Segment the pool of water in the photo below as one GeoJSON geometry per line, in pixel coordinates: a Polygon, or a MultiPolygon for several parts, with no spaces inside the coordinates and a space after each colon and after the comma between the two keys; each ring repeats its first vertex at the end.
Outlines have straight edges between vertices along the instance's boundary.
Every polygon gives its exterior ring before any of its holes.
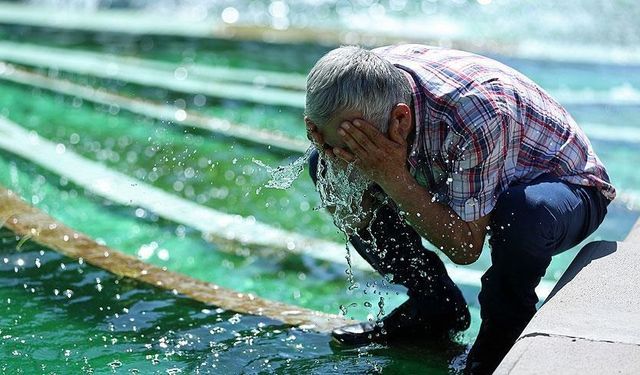
{"type": "MultiPolygon", "coordinates": [[[[451,344],[404,345],[399,347],[373,346],[350,350],[332,345],[327,335],[297,330],[263,318],[243,316],[109,274],[28,242],[16,251],[17,238],[4,231],[0,253],[0,356],[4,372],[176,372],[252,373],[267,372],[360,373],[379,370],[386,373],[457,372],[469,343],[476,335],[479,322],[477,296],[478,284],[461,285],[474,314],[472,328],[451,344]]],[[[269,177],[251,161],[255,158],[272,165],[290,162],[295,155],[199,130],[23,85],[0,81],[0,114],[69,150],[178,196],[221,211],[248,216],[277,227],[333,241],[342,240],[327,214],[314,210],[319,201],[309,178],[301,178],[287,191],[259,189],[269,177]]],[[[149,212],[111,203],[25,160],[0,151],[0,183],[12,189],[59,220],[112,247],[174,271],[241,291],[330,313],[340,313],[340,306],[349,306],[347,315],[361,320],[378,313],[377,301],[383,296],[387,312],[406,298],[402,289],[387,284],[382,278],[364,271],[354,271],[358,289],[348,291],[344,265],[319,261],[313,257],[276,253],[265,254],[240,247],[231,252],[204,240],[198,231],[159,218],[149,212]]],[[[328,49],[324,47],[159,37],[134,38],[126,36],[68,32],[54,34],[37,29],[1,27],[0,34],[4,39],[81,50],[106,52],[172,62],[187,62],[303,73],[328,49]]],[[[615,103],[594,103],[567,100],[569,110],[585,128],[621,194],[601,228],[589,238],[622,239],[639,215],[640,178],[634,167],[640,163],[638,106],[615,103]],[[621,129],[632,136],[615,135],[621,129]]],[[[300,108],[259,104],[208,97],[204,103],[187,94],[111,80],[25,67],[133,97],[156,101],[305,139],[300,108]]],[[[640,67],[545,62],[495,56],[532,77],[551,92],[607,92],[622,86],[639,87],[640,67]]],[[[556,281],[578,248],[556,257],[544,279],[556,281]]],[[[471,268],[482,272],[489,265],[488,250],[471,268]]]]}
{"type": "MultiPolygon", "coordinates": [[[[316,373],[361,373],[377,368],[393,371],[414,373],[426,368],[436,373],[446,373],[454,364],[451,359],[461,355],[466,347],[459,344],[428,344],[420,348],[408,345],[391,349],[379,345],[354,350],[333,346],[326,335],[298,330],[264,318],[244,316],[126,279],[62,256],[55,252],[28,242],[20,251],[1,254],[0,275],[3,281],[0,323],[2,339],[0,351],[3,362],[0,367],[4,373],[166,373],[284,373],[310,371],[316,373]]],[[[16,238],[4,230],[1,234],[3,248],[16,247],[16,238]]]]}

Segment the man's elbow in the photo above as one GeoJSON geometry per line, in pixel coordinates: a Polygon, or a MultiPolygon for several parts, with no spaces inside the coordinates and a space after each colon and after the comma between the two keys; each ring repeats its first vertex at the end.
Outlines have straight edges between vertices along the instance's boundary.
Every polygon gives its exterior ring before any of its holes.
{"type": "Polygon", "coordinates": [[[455,264],[462,265],[468,265],[476,262],[479,258],[483,249],[486,232],[485,228],[489,216],[479,219],[480,225],[471,226],[469,233],[472,237],[460,242],[457,247],[457,251],[453,252],[451,259],[455,264]],[[474,228],[483,228],[479,230],[473,231],[474,228]]]}

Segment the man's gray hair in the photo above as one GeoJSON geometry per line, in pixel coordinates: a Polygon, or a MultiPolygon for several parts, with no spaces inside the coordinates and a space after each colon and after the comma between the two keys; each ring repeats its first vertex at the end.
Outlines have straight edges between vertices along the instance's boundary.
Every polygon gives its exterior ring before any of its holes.
{"type": "Polygon", "coordinates": [[[380,130],[387,133],[390,112],[394,105],[401,103],[409,104],[411,99],[411,90],[408,82],[401,71],[388,61],[371,51],[355,46],[343,46],[329,52],[320,59],[311,70],[307,79],[305,115],[318,126],[323,126],[333,119],[333,117],[345,111],[358,111],[362,113],[363,119],[369,121],[380,130]]]}

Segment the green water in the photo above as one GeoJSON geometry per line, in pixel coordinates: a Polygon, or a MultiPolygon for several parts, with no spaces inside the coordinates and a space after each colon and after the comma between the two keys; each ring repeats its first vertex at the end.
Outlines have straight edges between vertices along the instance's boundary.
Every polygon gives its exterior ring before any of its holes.
{"type": "MultiPolygon", "coordinates": [[[[3,373],[23,373],[132,372],[209,371],[214,373],[263,372],[361,373],[378,369],[386,373],[457,372],[466,345],[476,336],[478,324],[477,286],[462,286],[472,308],[473,325],[457,345],[407,345],[396,348],[375,346],[349,351],[331,346],[327,336],[288,329],[261,318],[243,316],[237,324],[233,314],[106,273],[29,243],[18,252],[15,248],[16,239],[4,232],[0,253],[0,359],[3,373]],[[66,290],[74,291],[69,299],[66,290]]],[[[257,190],[269,177],[252,162],[253,157],[273,166],[292,160],[289,156],[263,147],[160,121],[28,87],[1,82],[0,114],[83,156],[176,195],[222,211],[247,216],[289,230],[336,241],[341,239],[326,213],[312,210],[319,202],[309,178],[299,179],[289,191],[257,190]]],[[[379,311],[365,306],[365,301],[375,306],[382,295],[388,311],[405,299],[402,289],[384,284],[380,277],[356,270],[354,275],[361,288],[348,291],[344,266],[318,261],[310,257],[253,253],[241,248],[230,254],[203,240],[199,233],[132,208],[115,205],[10,154],[0,152],[0,181],[65,223],[128,254],[137,255],[141,248],[156,249],[146,261],[201,279],[267,298],[338,314],[340,305],[355,303],[347,315],[362,319],[379,311]]],[[[170,61],[194,60],[202,63],[301,72],[305,72],[327,48],[144,37],[140,40],[119,36],[98,37],[79,33],[64,33],[61,38],[40,39],[43,44],[108,51],[170,61]]],[[[297,138],[304,138],[300,110],[209,98],[204,106],[195,106],[193,96],[83,76],[68,76],[83,83],[106,87],[123,94],[174,104],[180,99],[187,108],[265,129],[275,129],[297,138]]],[[[639,68],[561,64],[509,59],[509,64],[530,75],[550,90],[560,88],[605,90],[629,82],[638,87],[639,68]]],[[[594,147],[609,169],[613,181],[622,193],[637,194],[640,185],[638,143],[632,140],[593,138],[594,147]]],[[[610,127],[623,126],[640,130],[637,107],[578,105],[568,108],[579,122],[598,122],[610,127]]],[[[622,239],[640,212],[616,201],[601,228],[591,238],[622,239]]],[[[574,250],[556,257],[545,278],[557,280],[574,254],[574,250]]],[[[490,264],[487,250],[472,269],[483,270],[490,264]]]]}
{"type": "MultiPolygon", "coordinates": [[[[435,371],[446,372],[452,361],[464,352],[465,346],[452,344],[443,348],[438,345],[425,350],[409,345],[389,350],[381,345],[355,350],[344,350],[330,346],[328,336],[287,330],[261,318],[242,317],[240,323],[228,323],[234,313],[204,314],[203,309],[215,311],[215,307],[207,306],[115,276],[90,266],[86,266],[30,243],[16,251],[17,238],[4,233],[0,269],[3,286],[0,290],[0,310],[6,311],[0,319],[1,334],[8,339],[0,343],[0,358],[6,359],[4,370],[9,374],[20,368],[30,373],[45,365],[47,371],[82,370],[110,371],[109,364],[123,363],[118,372],[137,368],[141,373],[176,368],[206,371],[212,368],[235,372],[243,369],[249,373],[280,369],[295,371],[306,368],[330,373],[335,366],[352,369],[354,374],[370,370],[376,366],[403,371],[417,371],[426,357],[435,371]],[[70,299],[64,294],[68,290],[72,291],[70,299]]],[[[389,309],[405,299],[399,289],[386,286],[381,278],[355,271],[355,277],[362,287],[353,292],[347,290],[343,267],[308,258],[279,255],[265,257],[241,251],[236,254],[222,253],[187,228],[150,217],[136,218],[131,208],[110,205],[97,197],[86,197],[83,191],[34,166],[3,154],[0,158],[0,181],[25,197],[37,197],[39,207],[73,227],[113,247],[134,255],[140,247],[155,243],[158,250],[147,261],[194,277],[265,297],[337,314],[339,304],[352,305],[348,315],[360,319],[377,314],[378,309],[364,306],[366,301],[373,305],[383,296],[389,309]]],[[[466,334],[474,335],[476,327],[466,334]]]]}
{"type": "MultiPolygon", "coordinates": [[[[359,350],[338,348],[331,345],[327,336],[286,327],[264,318],[241,316],[127,279],[120,279],[109,273],[67,258],[34,244],[28,243],[19,251],[1,253],[0,276],[3,281],[0,302],[0,333],[2,337],[0,344],[0,372],[10,374],[59,373],[189,373],[298,373],[302,372],[325,373],[339,372],[357,374],[384,367],[388,373],[414,373],[426,368],[436,373],[447,373],[452,359],[463,354],[464,347],[456,344],[442,345],[428,344],[419,349],[408,345],[391,349],[380,346],[373,346],[359,350]]],[[[16,239],[3,229],[1,242],[4,249],[15,247],[16,239]]]]}

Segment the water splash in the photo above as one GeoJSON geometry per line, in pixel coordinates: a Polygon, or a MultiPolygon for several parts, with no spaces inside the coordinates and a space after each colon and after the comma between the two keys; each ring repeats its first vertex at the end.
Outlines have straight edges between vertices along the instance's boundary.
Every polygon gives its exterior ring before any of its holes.
{"type": "Polygon", "coordinates": [[[320,196],[321,202],[320,208],[326,208],[333,213],[333,220],[336,227],[344,233],[347,237],[357,232],[360,224],[370,214],[363,205],[363,199],[366,191],[371,186],[372,182],[367,178],[352,164],[344,164],[328,159],[321,153],[319,157],[317,175],[318,181],[316,188],[320,196]]]}
{"type": "MultiPolygon", "coordinates": [[[[372,182],[356,169],[353,164],[343,164],[330,160],[321,153],[319,155],[317,176],[318,180],[316,188],[320,195],[321,205],[315,209],[327,208],[332,212],[335,224],[345,235],[349,236],[357,231],[357,225],[370,213],[362,206],[364,194],[372,182]]],[[[284,190],[289,189],[302,172],[315,148],[311,146],[306,150],[305,154],[287,165],[272,167],[265,164],[260,160],[253,158],[253,163],[265,169],[271,177],[264,187],[284,190]]],[[[257,188],[256,193],[260,192],[262,188],[257,188]]]]}
{"type": "MultiPolygon", "coordinates": [[[[315,210],[326,208],[332,213],[334,224],[345,235],[345,244],[347,268],[345,272],[347,276],[349,291],[358,288],[353,276],[351,252],[348,244],[350,236],[356,235],[362,226],[363,220],[371,220],[365,228],[371,234],[371,225],[376,216],[375,209],[373,212],[364,204],[365,194],[373,182],[367,178],[352,164],[347,164],[327,158],[323,153],[318,153],[317,180],[316,189],[320,196],[321,203],[315,210]]],[[[298,178],[314,150],[313,146],[306,151],[304,155],[287,165],[274,168],[266,165],[259,160],[253,159],[254,163],[265,169],[271,178],[264,186],[268,188],[285,189],[290,188],[294,180],[298,178]]],[[[375,238],[372,234],[371,244],[376,247],[375,238]]]]}
{"type": "Polygon", "coordinates": [[[353,302],[346,306],[341,304],[339,307],[340,311],[341,311],[341,315],[346,316],[347,316],[348,312],[348,308],[349,309],[353,307],[357,307],[357,303],[353,302]]]}
{"type": "Polygon", "coordinates": [[[345,245],[346,253],[345,257],[347,264],[347,268],[345,271],[349,285],[348,290],[353,290],[357,288],[358,288],[354,278],[352,269],[351,252],[348,244],[348,240],[345,240],[345,245]]]}
{"type": "Polygon", "coordinates": [[[376,317],[378,321],[381,321],[382,318],[385,314],[384,305],[385,307],[384,297],[381,296],[379,300],[378,305],[379,310],[376,317]]]}
{"type": "MultiPolygon", "coordinates": [[[[270,176],[270,180],[265,185],[265,187],[285,190],[290,188],[295,180],[299,177],[303,170],[315,147],[311,146],[307,150],[304,155],[298,158],[288,165],[280,166],[274,168],[265,164],[260,160],[253,158],[252,161],[259,166],[265,169],[270,176]]],[[[258,189],[256,193],[260,193],[258,189]]]]}

